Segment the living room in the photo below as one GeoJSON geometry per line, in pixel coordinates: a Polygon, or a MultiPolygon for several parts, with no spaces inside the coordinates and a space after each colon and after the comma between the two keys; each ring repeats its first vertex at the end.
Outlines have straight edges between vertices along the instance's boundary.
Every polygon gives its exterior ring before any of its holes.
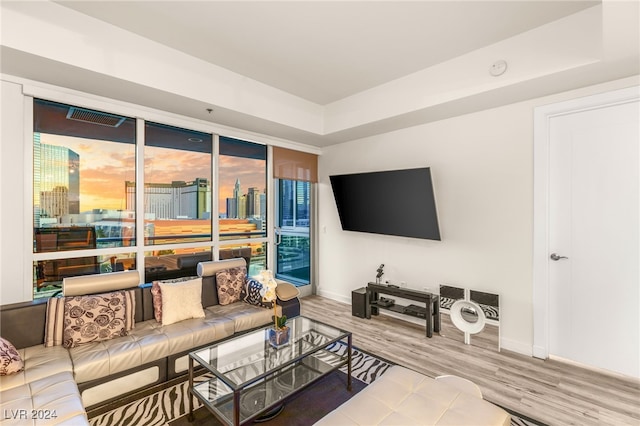
{"type": "Polygon", "coordinates": [[[28,141],[29,114],[22,109],[24,95],[100,109],[100,105],[161,122],[163,117],[192,123],[199,129],[212,128],[227,136],[318,154],[315,272],[311,293],[350,305],[352,291],[374,280],[378,265],[385,263],[385,279],[404,287],[437,292],[440,285],[452,285],[500,295],[500,349],[531,357],[536,354],[536,253],[535,111],[540,107],[638,86],[637,2],[584,2],[577,10],[525,32],[457,56],[423,70],[369,88],[333,102],[313,102],[210,64],[170,47],[86,15],[60,2],[45,2],[34,7],[2,2],[2,195],[0,282],[1,305],[28,301],[33,298],[31,236],[25,237],[25,217],[30,217],[32,207],[24,189],[31,186],[31,177],[23,174],[28,145],[8,141],[28,141]],[[336,174],[417,168],[430,166],[433,177],[442,240],[434,241],[342,231],[329,178],[336,174]],[[494,76],[490,72],[500,59],[507,61],[505,74],[494,76]],[[149,54],[135,57],[140,50],[149,54]]]}

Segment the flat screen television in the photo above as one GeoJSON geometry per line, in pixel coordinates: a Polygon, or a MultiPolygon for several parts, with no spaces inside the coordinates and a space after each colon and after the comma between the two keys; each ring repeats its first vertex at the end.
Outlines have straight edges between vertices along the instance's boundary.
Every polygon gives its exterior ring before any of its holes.
{"type": "Polygon", "coordinates": [[[329,176],[343,230],[435,240],[440,240],[440,234],[430,168],[407,169],[338,175],[329,176]]]}

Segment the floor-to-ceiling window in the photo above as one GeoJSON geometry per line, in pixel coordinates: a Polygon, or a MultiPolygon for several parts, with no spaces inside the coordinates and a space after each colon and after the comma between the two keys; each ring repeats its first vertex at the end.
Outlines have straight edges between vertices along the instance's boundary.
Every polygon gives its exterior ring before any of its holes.
{"type": "Polygon", "coordinates": [[[317,156],[288,149],[273,147],[273,175],[275,179],[275,212],[276,216],[275,237],[275,248],[276,252],[275,267],[276,277],[293,283],[300,287],[311,284],[313,280],[314,260],[313,252],[314,186],[317,181],[317,156]]]}
{"type": "Polygon", "coordinates": [[[62,279],[66,277],[113,271],[116,265],[135,265],[136,253],[125,248],[135,246],[135,209],[128,209],[125,182],[135,182],[136,120],[128,117],[36,99],[34,103],[33,164],[33,249],[34,253],[33,276],[35,296],[48,296],[58,291],[62,279]],[[107,248],[119,248],[119,253],[105,253],[107,248]]]}
{"type": "Polygon", "coordinates": [[[256,275],[263,269],[267,269],[267,199],[267,146],[259,144],[226,137],[220,137],[219,144],[218,179],[219,233],[221,244],[219,254],[220,258],[243,257],[249,262],[248,275],[256,275]]]}
{"type": "Polygon", "coordinates": [[[194,274],[197,261],[212,260],[210,245],[195,246],[191,243],[212,242],[212,161],[213,139],[211,134],[166,125],[158,123],[145,122],[144,162],[144,222],[149,231],[145,238],[145,245],[154,247],[145,252],[145,282],[161,279],[176,278],[194,274]]]}
{"type": "Polygon", "coordinates": [[[142,282],[193,275],[198,262],[220,258],[243,257],[249,263],[249,275],[257,275],[262,269],[275,268],[279,277],[301,284],[310,283],[312,258],[310,227],[313,185],[310,181],[285,179],[272,190],[273,182],[267,175],[269,149],[267,145],[108,112],[34,98],[33,173],[33,283],[34,297],[47,297],[59,292],[64,277],[130,270],[139,270],[142,282]],[[277,222],[271,222],[268,216],[273,195],[279,196],[275,203],[277,222]],[[280,229],[275,250],[271,231],[275,224],[280,229]]]}

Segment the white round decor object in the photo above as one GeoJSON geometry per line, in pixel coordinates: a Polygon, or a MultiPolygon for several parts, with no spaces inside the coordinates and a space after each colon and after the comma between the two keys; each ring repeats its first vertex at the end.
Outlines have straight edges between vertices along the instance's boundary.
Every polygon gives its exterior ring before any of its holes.
{"type": "Polygon", "coordinates": [[[486,317],[483,311],[479,305],[471,301],[459,300],[454,302],[450,309],[450,318],[452,322],[457,328],[465,333],[476,334],[483,330],[486,322],[486,317]],[[470,317],[476,318],[475,323],[469,320],[470,317]]]}
{"type": "Polygon", "coordinates": [[[489,71],[492,76],[496,77],[501,75],[505,73],[507,69],[507,62],[503,60],[499,60],[492,64],[489,71]]]}

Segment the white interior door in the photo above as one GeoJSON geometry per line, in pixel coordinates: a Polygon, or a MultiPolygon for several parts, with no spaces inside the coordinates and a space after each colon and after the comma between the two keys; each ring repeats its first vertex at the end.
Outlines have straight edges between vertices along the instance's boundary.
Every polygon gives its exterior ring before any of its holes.
{"type": "Polygon", "coordinates": [[[613,371],[640,378],[640,245],[639,241],[640,229],[639,119],[640,113],[638,101],[630,102],[552,117],[549,123],[549,298],[549,354],[588,365],[613,371]],[[557,255],[555,260],[551,259],[552,254],[557,255]]]}

